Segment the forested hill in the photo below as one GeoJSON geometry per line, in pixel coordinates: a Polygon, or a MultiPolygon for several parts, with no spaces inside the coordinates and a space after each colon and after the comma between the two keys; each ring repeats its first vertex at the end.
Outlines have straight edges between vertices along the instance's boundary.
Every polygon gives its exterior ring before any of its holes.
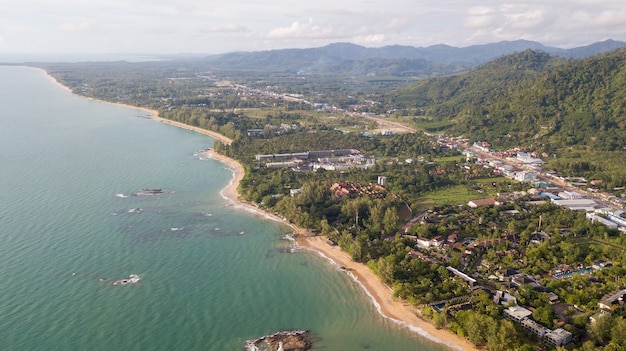
{"type": "Polygon", "coordinates": [[[475,139],[486,139],[500,146],[533,145],[549,153],[565,147],[575,147],[579,149],[609,151],[624,150],[626,143],[626,49],[619,49],[612,52],[581,60],[568,60],[551,57],[545,53],[530,50],[503,57],[465,74],[419,82],[402,90],[392,98],[396,105],[412,108],[436,119],[451,119],[455,122],[452,128],[455,134],[462,134],[475,139]]]}

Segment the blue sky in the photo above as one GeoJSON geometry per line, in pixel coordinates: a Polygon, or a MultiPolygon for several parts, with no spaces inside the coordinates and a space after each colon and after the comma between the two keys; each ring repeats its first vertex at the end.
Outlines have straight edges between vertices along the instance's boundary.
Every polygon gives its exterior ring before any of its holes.
{"type": "Polygon", "coordinates": [[[355,0],[320,0],[303,2],[280,0],[253,1],[249,0],[53,0],[0,0],[0,53],[141,53],[150,54],[173,53],[219,53],[243,50],[248,51],[288,48],[318,47],[335,42],[350,42],[370,47],[393,45],[427,46],[441,43],[461,47],[507,40],[526,39],[557,47],[570,48],[608,39],[626,41],[626,6],[622,0],[568,0],[498,1],[441,0],[435,1],[403,0],[369,1],[355,0]]]}

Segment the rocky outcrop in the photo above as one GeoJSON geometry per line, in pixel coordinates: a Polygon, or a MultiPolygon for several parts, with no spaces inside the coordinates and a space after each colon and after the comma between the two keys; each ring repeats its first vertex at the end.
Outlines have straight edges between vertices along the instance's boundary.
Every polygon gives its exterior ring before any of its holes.
{"type": "Polygon", "coordinates": [[[255,340],[251,340],[246,343],[246,350],[257,351],[266,350],[277,351],[281,350],[288,351],[304,351],[309,350],[312,346],[312,342],[310,332],[306,330],[295,330],[293,331],[281,331],[271,335],[264,336],[255,340]]]}

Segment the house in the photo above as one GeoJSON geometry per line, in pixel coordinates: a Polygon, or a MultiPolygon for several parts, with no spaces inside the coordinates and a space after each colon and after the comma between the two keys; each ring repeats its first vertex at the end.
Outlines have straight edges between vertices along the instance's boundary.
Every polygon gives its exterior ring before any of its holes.
{"type": "Polygon", "coordinates": [[[506,268],[504,269],[500,269],[497,273],[497,277],[500,281],[504,281],[505,279],[520,273],[516,269],[510,268],[506,268]]]}
{"type": "Polygon", "coordinates": [[[559,301],[559,296],[553,292],[549,292],[548,295],[549,300],[549,304],[553,305],[558,303],[559,301]]]}
{"type": "Polygon", "coordinates": [[[468,206],[472,208],[475,208],[483,206],[500,205],[500,203],[494,199],[491,198],[487,199],[473,200],[468,202],[468,206]]]}
{"type": "Polygon", "coordinates": [[[538,291],[545,291],[545,287],[544,287],[538,282],[534,279],[526,274],[521,273],[513,276],[512,276],[511,280],[511,284],[516,287],[520,287],[521,285],[526,284],[530,285],[533,290],[538,291]]]}
{"type": "Polygon", "coordinates": [[[436,237],[431,239],[421,238],[421,237],[416,240],[418,247],[425,248],[439,248],[443,245],[444,241],[443,237],[442,236],[438,236],[436,237]]]}
{"type": "Polygon", "coordinates": [[[458,241],[459,233],[460,232],[456,231],[447,236],[447,241],[448,245],[453,245],[458,241]]]}
{"type": "Polygon", "coordinates": [[[290,196],[293,197],[294,197],[299,194],[302,193],[302,189],[300,188],[296,188],[298,189],[290,189],[290,196]]]}

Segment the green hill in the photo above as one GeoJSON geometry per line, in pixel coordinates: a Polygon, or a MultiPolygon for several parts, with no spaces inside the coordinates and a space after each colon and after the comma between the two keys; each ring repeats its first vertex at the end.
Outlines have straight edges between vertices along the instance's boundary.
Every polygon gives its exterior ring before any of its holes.
{"type": "MultiPolygon", "coordinates": [[[[542,52],[529,50],[500,58],[465,74],[423,81],[401,90],[391,97],[395,105],[416,111],[436,121],[452,121],[448,128],[451,133],[477,139],[484,139],[501,148],[522,145],[560,157],[551,164],[561,171],[580,172],[612,179],[615,168],[602,160],[626,157],[626,49],[619,50],[580,60],[556,58],[542,52]]],[[[618,169],[618,173],[626,174],[626,170],[618,169]]]]}

